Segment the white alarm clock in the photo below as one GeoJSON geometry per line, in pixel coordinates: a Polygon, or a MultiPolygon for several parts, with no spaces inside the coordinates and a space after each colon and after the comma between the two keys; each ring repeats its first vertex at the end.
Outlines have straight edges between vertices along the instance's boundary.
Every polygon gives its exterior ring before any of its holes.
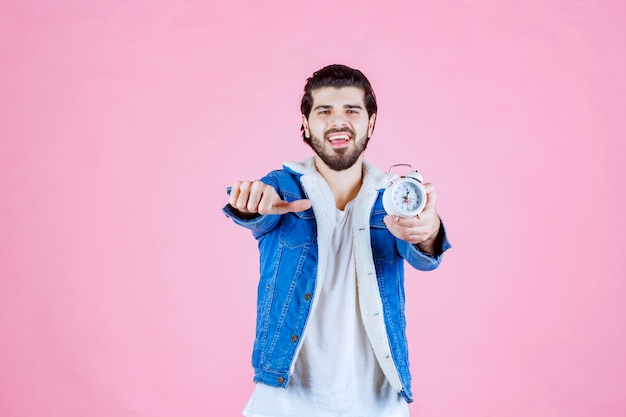
{"type": "Polygon", "coordinates": [[[422,176],[408,164],[397,164],[390,167],[383,181],[383,207],[388,214],[406,218],[418,216],[424,208],[427,198],[422,176]],[[404,176],[399,176],[390,172],[393,168],[400,166],[407,166],[411,171],[404,176]]]}

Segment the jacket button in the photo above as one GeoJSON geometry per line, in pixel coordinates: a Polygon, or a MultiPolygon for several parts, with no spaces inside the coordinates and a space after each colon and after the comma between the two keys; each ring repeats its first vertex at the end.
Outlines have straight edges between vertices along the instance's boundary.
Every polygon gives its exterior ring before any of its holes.
{"type": "Polygon", "coordinates": [[[278,383],[282,385],[284,382],[284,378],[282,377],[278,377],[278,383]]]}
{"type": "Polygon", "coordinates": [[[309,300],[311,298],[311,294],[310,293],[306,293],[308,294],[305,294],[304,298],[306,299],[304,300],[309,300]]]}
{"type": "Polygon", "coordinates": [[[291,339],[292,342],[296,342],[298,340],[298,336],[297,335],[293,335],[291,339]]]}

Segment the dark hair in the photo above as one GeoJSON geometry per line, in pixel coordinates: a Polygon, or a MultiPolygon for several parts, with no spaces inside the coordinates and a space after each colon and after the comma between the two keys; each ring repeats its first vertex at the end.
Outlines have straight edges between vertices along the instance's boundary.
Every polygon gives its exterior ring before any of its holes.
{"type": "MultiPolygon", "coordinates": [[[[304,88],[304,94],[301,101],[301,112],[308,120],[313,104],[312,92],[317,89],[325,87],[333,87],[337,88],[348,87],[356,87],[362,89],[365,95],[364,99],[368,118],[377,112],[377,104],[375,94],[369,81],[361,71],[344,65],[334,64],[325,67],[313,73],[312,77],[308,78],[304,88]]],[[[304,133],[304,126],[301,127],[305,141],[304,133]]]]}

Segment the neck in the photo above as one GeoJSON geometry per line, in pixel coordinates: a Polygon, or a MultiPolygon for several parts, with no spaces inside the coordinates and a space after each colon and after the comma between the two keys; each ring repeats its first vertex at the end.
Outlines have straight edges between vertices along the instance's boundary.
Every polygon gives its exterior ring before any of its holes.
{"type": "Polygon", "coordinates": [[[328,167],[317,155],[315,158],[315,165],[321,176],[325,179],[335,198],[336,206],[339,210],[344,210],[346,205],[356,197],[361,187],[363,174],[362,170],[363,168],[362,158],[359,158],[353,166],[343,171],[335,171],[328,167]]]}

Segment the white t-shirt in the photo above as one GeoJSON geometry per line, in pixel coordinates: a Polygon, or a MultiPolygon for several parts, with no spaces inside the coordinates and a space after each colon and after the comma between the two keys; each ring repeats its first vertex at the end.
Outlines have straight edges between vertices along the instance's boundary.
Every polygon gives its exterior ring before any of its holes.
{"type": "Polygon", "coordinates": [[[352,201],[344,211],[336,210],[336,226],[333,234],[327,272],[317,304],[309,317],[301,349],[294,366],[294,372],[286,389],[258,383],[242,414],[248,417],[408,417],[408,405],[391,386],[381,371],[362,324],[358,305],[356,268],[353,252],[352,201]]]}

